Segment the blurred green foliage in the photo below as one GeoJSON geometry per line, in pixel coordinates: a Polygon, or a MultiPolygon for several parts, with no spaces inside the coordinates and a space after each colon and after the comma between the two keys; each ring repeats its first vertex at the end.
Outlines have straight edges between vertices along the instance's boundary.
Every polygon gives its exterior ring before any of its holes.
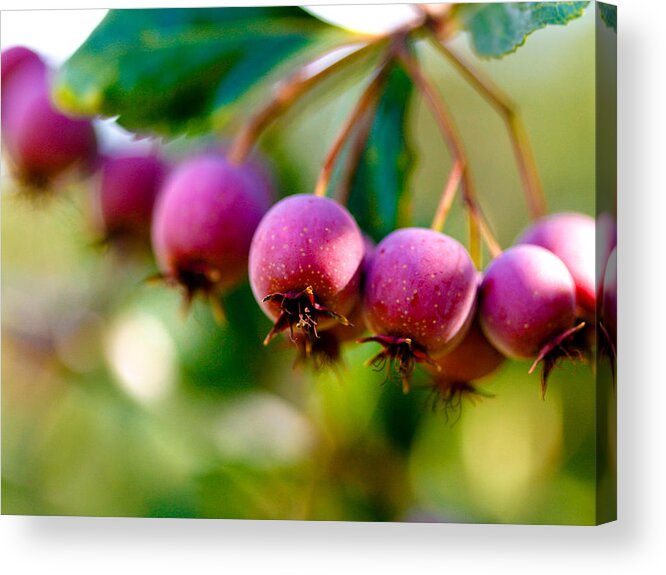
{"type": "MultiPolygon", "coordinates": [[[[416,373],[415,389],[409,396],[362,363],[372,355],[372,344],[347,346],[341,371],[319,374],[292,368],[293,351],[284,339],[265,348],[260,343],[269,326],[245,284],[224,298],[229,322],[216,326],[204,304],[197,304],[186,320],[178,315],[178,293],[142,282],[155,270],[149,258],[134,258],[92,247],[87,214],[91,181],[42,206],[33,206],[11,193],[13,184],[4,177],[2,200],[2,512],[9,514],[103,515],[388,521],[469,521],[594,524],[595,518],[595,379],[591,365],[566,365],[553,375],[545,402],[540,400],[538,376],[528,376],[526,363],[511,362],[482,386],[494,397],[463,404],[459,419],[429,409],[426,374],[416,373]]],[[[566,28],[552,27],[535,36],[511,58],[479,64],[518,104],[531,138],[551,209],[594,212],[594,17],[589,12],[566,28]]],[[[528,221],[509,141],[500,118],[428,47],[418,50],[455,114],[469,152],[480,199],[501,242],[508,246],[528,221]]],[[[328,147],[363,86],[363,77],[353,76],[346,85],[329,84],[282,118],[264,141],[265,151],[278,162],[283,193],[310,191],[328,147]]],[[[416,162],[407,188],[414,225],[429,225],[451,162],[428,110],[417,97],[408,111],[416,162]]],[[[445,231],[465,242],[467,227],[459,204],[455,204],[445,231]]],[[[455,41],[456,47],[468,54],[468,37],[455,41]]]]}

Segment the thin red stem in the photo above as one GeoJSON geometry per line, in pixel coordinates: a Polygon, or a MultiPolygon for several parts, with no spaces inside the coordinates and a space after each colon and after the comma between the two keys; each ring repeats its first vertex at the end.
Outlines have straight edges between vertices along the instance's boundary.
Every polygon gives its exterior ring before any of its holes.
{"type": "Polygon", "coordinates": [[[453,50],[439,41],[433,29],[430,39],[437,50],[447,58],[456,69],[475,90],[495,108],[505,121],[518,167],[529,211],[532,218],[539,218],[547,213],[547,205],[529,139],[521,118],[511,100],[489,79],[467,62],[453,50]]]}
{"type": "Polygon", "coordinates": [[[454,199],[463,176],[464,168],[463,162],[459,160],[454,163],[447,180],[430,229],[441,232],[444,230],[446,220],[454,199]]]}
{"type": "Polygon", "coordinates": [[[373,77],[365,89],[354,108],[343,125],[325,159],[322,167],[315,187],[314,194],[318,196],[325,196],[328,188],[331,177],[338,159],[345,145],[354,129],[376,102],[386,78],[389,60],[387,59],[378,67],[373,77]]]}
{"type": "Polygon", "coordinates": [[[345,206],[348,200],[352,185],[352,180],[366,147],[375,118],[377,107],[376,101],[375,105],[371,107],[365,115],[360,121],[354,138],[351,145],[335,196],[340,204],[345,206]]]}
{"type": "Polygon", "coordinates": [[[399,53],[399,57],[409,75],[428,103],[450,151],[453,161],[462,165],[462,173],[461,178],[463,201],[468,212],[470,232],[469,245],[470,254],[478,268],[481,264],[481,246],[478,238],[482,237],[493,256],[501,252],[500,246],[492,233],[483,213],[478,203],[468,165],[467,156],[457,129],[446,105],[434,86],[422,72],[420,66],[405,46],[399,53]]]}
{"type": "Polygon", "coordinates": [[[312,72],[310,68],[316,61],[303,66],[289,78],[278,85],[270,101],[257,111],[240,130],[231,147],[228,158],[234,163],[242,163],[251,151],[256,142],[268,126],[288,109],[307,92],[321,81],[352,62],[360,58],[379,44],[382,40],[364,44],[341,57],[322,69],[312,72]]]}

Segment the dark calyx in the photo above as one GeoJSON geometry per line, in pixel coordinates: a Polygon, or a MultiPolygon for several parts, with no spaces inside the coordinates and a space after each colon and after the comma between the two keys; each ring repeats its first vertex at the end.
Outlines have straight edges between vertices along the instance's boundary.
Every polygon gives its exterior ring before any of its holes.
{"type": "Polygon", "coordinates": [[[306,336],[295,338],[298,350],[298,354],[293,366],[307,365],[317,372],[324,371],[332,368],[335,369],[342,363],[341,348],[341,344],[338,338],[333,334],[327,331],[317,333],[317,338],[313,341],[306,336]]]}
{"type": "Polygon", "coordinates": [[[347,318],[328,308],[318,303],[312,287],[308,286],[303,291],[291,291],[284,293],[272,293],[263,298],[262,302],[276,302],[280,309],[280,315],[264,341],[264,345],[268,345],[275,336],[288,328],[290,332],[290,339],[297,344],[294,334],[294,328],[302,331],[304,338],[303,343],[306,355],[311,354],[313,341],[319,337],[317,327],[320,316],[333,318],[344,325],[351,325],[347,318]]]}
{"type": "Polygon", "coordinates": [[[448,422],[453,415],[453,425],[461,418],[462,414],[463,400],[468,400],[474,405],[479,401],[485,398],[494,398],[493,394],[481,390],[470,381],[449,380],[444,377],[440,377],[433,383],[429,399],[433,413],[442,410],[448,422]]]}
{"type": "Polygon", "coordinates": [[[365,364],[373,367],[378,371],[382,370],[388,365],[389,378],[395,372],[400,378],[404,394],[408,393],[410,389],[410,379],[416,363],[426,363],[438,367],[436,363],[432,360],[423,347],[414,342],[411,338],[381,335],[377,335],[358,340],[359,343],[373,342],[381,344],[383,349],[369,360],[365,364]]]}
{"type": "Polygon", "coordinates": [[[218,269],[212,267],[208,264],[203,262],[191,262],[186,265],[181,265],[173,275],[159,273],[146,279],[148,283],[157,282],[163,282],[170,286],[182,287],[183,293],[182,310],[183,316],[187,316],[195,297],[200,295],[209,303],[216,321],[221,324],[225,321],[225,313],[221,302],[219,298],[221,275],[218,269]]]}
{"type": "Polygon", "coordinates": [[[529,370],[529,374],[533,373],[539,364],[543,364],[541,376],[541,391],[542,399],[545,399],[547,387],[548,378],[553,369],[564,359],[583,359],[585,356],[585,349],[580,346],[577,335],[586,326],[586,322],[580,322],[579,324],[565,331],[543,346],[539,354],[529,370]]]}

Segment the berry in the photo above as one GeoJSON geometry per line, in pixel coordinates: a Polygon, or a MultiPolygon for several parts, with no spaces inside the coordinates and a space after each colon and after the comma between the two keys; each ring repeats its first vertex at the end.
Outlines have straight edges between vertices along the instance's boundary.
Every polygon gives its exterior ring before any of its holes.
{"type": "Polygon", "coordinates": [[[433,376],[433,388],[435,404],[442,403],[446,410],[459,406],[462,398],[483,395],[473,383],[488,376],[496,371],[503,363],[505,358],[496,348],[492,346],[483,333],[476,317],[470,328],[463,339],[453,350],[435,359],[435,365],[427,367],[433,376]]]}
{"type": "Polygon", "coordinates": [[[265,340],[265,345],[278,333],[288,328],[294,341],[294,327],[301,330],[309,347],[318,336],[318,331],[332,327],[336,320],[344,324],[350,323],[344,316],[350,312],[359,298],[364,248],[363,238],[356,222],[346,209],[333,200],[308,194],[288,196],[273,206],[261,221],[253,239],[249,257],[250,282],[255,297],[265,313],[275,323],[265,340]]]}
{"type": "Polygon", "coordinates": [[[103,158],[99,176],[99,185],[96,191],[95,206],[97,224],[107,240],[125,238],[142,240],[149,239],[151,222],[154,205],[167,172],[167,167],[157,155],[121,155],[103,158]]]}
{"type": "Polygon", "coordinates": [[[478,321],[474,321],[464,338],[453,350],[435,359],[438,380],[452,382],[467,383],[481,379],[497,370],[504,361],[504,357],[488,340],[483,333],[478,321]]]}
{"type": "Polygon", "coordinates": [[[532,370],[540,361],[544,361],[543,385],[544,389],[548,374],[562,351],[566,340],[585,324],[574,327],[576,317],[575,300],[575,283],[565,264],[550,251],[535,245],[518,245],[507,250],[491,262],[482,281],[479,297],[481,327],[491,344],[507,356],[516,359],[536,358],[532,370]]]}
{"type": "Polygon", "coordinates": [[[611,253],[607,262],[603,280],[601,310],[601,321],[602,327],[608,339],[607,343],[610,349],[611,358],[615,357],[617,331],[617,252],[615,247],[611,253]]]}
{"type": "MultiPolygon", "coordinates": [[[[299,350],[299,356],[295,363],[310,363],[316,371],[331,367],[335,367],[342,362],[341,349],[343,343],[355,341],[367,332],[367,327],[361,298],[359,298],[355,306],[347,316],[350,325],[336,323],[331,327],[323,331],[318,331],[318,337],[311,341],[301,334],[294,336],[299,350]]],[[[375,248],[373,240],[363,233],[364,250],[363,271],[360,286],[364,285],[366,267],[375,248]]]]}
{"type": "Polygon", "coordinates": [[[596,261],[597,281],[597,305],[601,305],[603,297],[602,290],[603,292],[604,273],[611,254],[617,244],[617,225],[614,216],[607,212],[603,212],[597,216],[596,223],[596,230],[597,246],[596,253],[597,257],[596,261]]]}
{"type": "Polygon", "coordinates": [[[431,356],[441,354],[452,348],[464,335],[472,320],[477,290],[477,272],[465,248],[454,239],[433,230],[414,228],[396,230],[379,243],[368,265],[364,293],[364,304],[369,327],[375,335],[365,340],[380,343],[385,349],[371,360],[372,365],[380,366],[387,360],[395,367],[402,380],[405,392],[409,389],[409,380],[415,361],[432,362],[431,356]]]}
{"type": "Polygon", "coordinates": [[[24,50],[20,52],[3,53],[3,66],[6,58],[10,68],[3,73],[2,98],[2,136],[5,150],[20,180],[37,188],[45,187],[57,176],[71,168],[88,164],[96,154],[97,144],[94,130],[90,120],[70,118],[54,108],[50,98],[48,70],[35,54],[24,50]]]}
{"type": "Polygon", "coordinates": [[[155,206],[152,229],[153,248],[163,275],[167,280],[179,284],[184,288],[187,303],[198,293],[210,298],[211,303],[216,303],[214,295],[228,289],[242,281],[246,273],[248,253],[253,234],[264,212],[264,202],[259,200],[256,180],[248,175],[246,166],[233,165],[223,155],[203,154],[186,161],[174,170],[168,178],[155,206]]]}
{"type": "Polygon", "coordinates": [[[520,237],[517,243],[538,245],[552,252],[564,263],[574,280],[576,288],[576,303],[579,309],[577,314],[588,319],[593,319],[596,309],[597,276],[595,251],[596,235],[595,221],[592,217],[578,213],[560,213],[542,218],[530,226],[520,237]]]}
{"type": "Polygon", "coordinates": [[[33,66],[45,71],[46,67],[44,63],[38,55],[30,49],[21,46],[17,46],[8,49],[2,52],[1,59],[0,72],[3,91],[8,89],[8,82],[14,71],[20,67],[33,66]]]}
{"type": "Polygon", "coordinates": [[[362,302],[360,298],[347,317],[349,324],[337,323],[330,328],[323,331],[317,331],[317,337],[310,341],[305,334],[295,334],[294,338],[298,348],[299,354],[296,360],[296,364],[307,363],[313,366],[316,372],[330,367],[334,368],[342,362],[341,350],[342,344],[356,340],[365,334],[367,330],[363,309],[362,302]]]}

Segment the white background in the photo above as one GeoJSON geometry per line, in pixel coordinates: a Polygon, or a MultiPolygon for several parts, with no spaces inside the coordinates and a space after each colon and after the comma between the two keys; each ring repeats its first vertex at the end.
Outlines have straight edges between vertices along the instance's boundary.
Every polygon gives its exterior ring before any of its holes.
{"type": "MultiPolygon", "coordinates": [[[[0,517],[0,572],[10,574],[108,574],[209,572],[214,569],[231,573],[401,573],[539,573],[666,573],[666,408],[664,283],[666,215],[665,83],[666,3],[658,0],[619,0],[619,113],[620,323],[619,394],[620,416],[619,447],[620,471],[619,522],[598,528],[459,525],[424,525],[229,521],[0,517]]],[[[1,9],[162,6],[183,6],[183,1],[70,1],[57,3],[1,0],[1,9]]],[[[220,1],[197,0],[197,5],[221,5],[220,1]]],[[[50,33],[60,34],[56,25],[50,33]]],[[[252,3],[233,1],[235,5],[252,3]]]]}

